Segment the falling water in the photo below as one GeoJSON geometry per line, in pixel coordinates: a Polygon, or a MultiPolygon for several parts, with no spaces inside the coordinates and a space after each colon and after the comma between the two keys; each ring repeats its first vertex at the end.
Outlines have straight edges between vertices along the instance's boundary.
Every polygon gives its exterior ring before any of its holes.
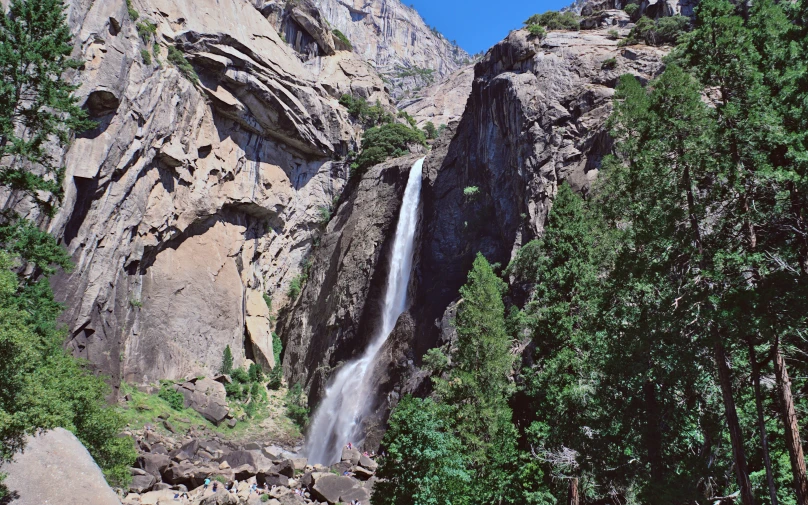
{"type": "Polygon", "coordinates": [[[310,462],[329,465],[340,460],[342,446],[350,441],[355,442],[362,438],[361,423],[374,397],[370,382],[374,364],[378,354],[405,308],[407,291],[412,267],[413,249],[420,196],[423,159],[419,159],[411,168],[401,208],[394,241],[384,301],[381,327],[362,356],[358,359],[343,366],[331,384],[326,390],[325,396],[316,412],[309,430],[306,451],[310,462]]]}

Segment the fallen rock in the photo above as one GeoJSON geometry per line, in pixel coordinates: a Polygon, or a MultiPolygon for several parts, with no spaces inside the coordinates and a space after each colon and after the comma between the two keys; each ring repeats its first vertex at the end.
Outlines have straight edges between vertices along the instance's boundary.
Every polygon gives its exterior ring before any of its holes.
{"type": "Polygon", "coordinates": [[[295,473],[295,466],[292,461],[287,459],[276,465],[272,466],[272,472],[280,474],[290,478],[294,477],[295,473]]]}
{"type": "Polygon", "coordinates": [[[329,504],[333,505],[343,500],[342,496],[353,492],[359,485],[357,481],[347,476],[339,476],[331,474],[325,474],[314,479],[314,484],[312,488],[312,493],[316,498],[327,501],[329,504]]]}
{"type": "Polygon", "coordinates": [[[293,465],[295,470],[305,470],[305,469],[307,465],[307,458],[292,458],[291,461],[293,465]]]}
{"type": "Polygon", "coordinates": [[[372,459],[364,455],[361,455],[359,461],[359,465],[371,471],[375,471],[378,467],[378,463],[377,463],[372,459]]]}
{"type": "Polygon", "coordinates": [[[4,482],[11,494],[16,497],[12,503],[16,505],[41,505],[50,503],[64,505],[121,505],[118,497],[105,480],[102,472],[87,450],[73,434],[62,428],[58,428],[34,437],[28,437],[25,452],[15,455],[14,460],[2,466],[2,472],[8,475],[4,482]],[[64,486],[48,484],[69,483],[71,492],[66,496],[64,486]]]}
{"type": "Polygon", "coordinates": [[[350,503],[354,500],[356,500],[360,503],[370,503],[370,494],[363,486],[358,486],[340,495],[340,502],[345,503],[350,503]]]}
{"type": "Polygon", "coordinates": [[[184,408],[191,408],[210,421],[218,425],[225,419],[229,411],[226,400],[226,392],[223,384],[212,379],[205,378],[200,380],[195,379],[173,387],[184,396],[184,408]]]}
{"type": "Polygon", "coordinates": [[[221,489],[215,494],[208,497],[203,500],[200,505],[239,505],[239,501],[236,495],[230,493],[225,490],[221,489]]]}
{"type": "Polygon", "coordinates": [[[358,464],[361,456],[361,454],[358,449],[353,449],[343,448],[342,452],[341,461],[350,461],[352,465],[358,464]]]}
{"type": "Polygon", "coordinates": [[[131,484],[129,486],[129,491],[135,493],[142,494],[149,491],[155,485],[157,481],[154,475],[148,474],[144,472],[144,475],[133,475],[131,484]]]}

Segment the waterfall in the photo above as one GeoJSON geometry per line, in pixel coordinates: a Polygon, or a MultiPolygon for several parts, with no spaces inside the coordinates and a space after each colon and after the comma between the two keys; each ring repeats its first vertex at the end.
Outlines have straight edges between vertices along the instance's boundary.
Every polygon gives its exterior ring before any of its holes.
{"type": "Polygon", "coordinates": [[[377,356],[406,306],[407,291],[412,268],[413,253],[421,186],[423,158],[412,165],[403,199],[395,234],[384,300],[381,325],[361,357],[343,366],[326,390],[325,395],[314,416],[309,431],[306,447],[306,453],[311,464],[332,464],[340,460],[342,447],[348,442],[356,442],[363,437],[361,423],[374,399],[373,386],[370,382],[377,356]]]}

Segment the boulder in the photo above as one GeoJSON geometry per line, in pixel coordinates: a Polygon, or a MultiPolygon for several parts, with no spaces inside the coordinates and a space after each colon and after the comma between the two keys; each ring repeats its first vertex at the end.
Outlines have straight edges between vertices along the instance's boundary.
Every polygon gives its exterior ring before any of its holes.
{"type": "Polygon", "coordinates": [[[295,473],[295,466],[292,461],[287,459],[276,465],[271,468],[272,472],[280,474],[290,478],[294,477],[295,473]]]}
{"type": "Polygon", "coordinates": [[[297,495],[293,493],[287,493],[289,494],[282,495],[279,499],[280,505],[304,505],[307,501],[301,496],[297,495]]]}
{"type": "Polygon", "coordinates": [[[371,471],[375,471],[378,467],[378,463],[377,463],[372,459],[364,455],[361,455],[359,461],[359,465],[371,471]]]}
{"type": "Polygon", "coordinates": [[[352,449],[344,448],[342,451],[341,461],[349,461],[353,465],[358,464],[361,456],[361,454],[358,449],[352,449]]]}
{"type": "Polygon", "coordinates": [[[289,486],[289,478],[284,475],[282,475],[275,473],[269,473],[259,472],[256,476],[257,481],[259,485],[263,486],[265,484],[270,487],[275,486],[281,486],[285,487],[289,486]]]}
{"type": "Polygon", "coordinates": [[[306,469],[307,463],[307,458],[292,458],[291,461],[293,465],[295,470],[301,471],[306,469]]]}
{"type": "Polygon", "coordinates": [[[255,476],[256,476],[257,472],[256,468],[250,465],[245,464],[233,469],[235,479],[239,481],[243,481],[255,476]]]}
{"type": "Polygon", "coordinates": [[[230,452],[220,458],[220,461],[228,463],[230,467],[235,468],[246,464],[255,467],[260,467],[263,459],[259,451],[255,451],[240,450],[230,452]]]}
{"type": "Polygon", "coordinates": [[[205,378],[200,380],[195,379],[173,387],[183,395],[185,408],[191,408],[210,421],[218,425],[226,418],[229,411],[226,400],[226,392],[223,384],[212,379],[205,378]]]}
{"type": "Polygon", "coordinates": [[[353,492],[359,485],[358,481],[346,476],[339,476],[331,474],[326,474],[314,478],[314,484],[311,489],[314,496],[319,499],[326,501],[332,505],[342,501],[342,496],[353,492]]]}
{"type": "Polygon", "coordinates": [[[264,455],[266,457],[273,460],[279,459],[281,455],[284,451],[282,448],[272,445],[274,446],[267,446],[262,449],[262,452],[264,455]]]}
{"type": "Polygon", "coordinates": [[[135,493],[142,494],[152,489],[152,488],[157,482],[155,476],[145,473],[142,475],[133,475],[132,480],[129,486],[129,491],[135,493]]]}
{"type": "Polygon", "coordinates": [[[357,466],[352,469],[352,473],[360,480],[367,480],[375,474],[371,471],[361,466],[357,466]]]}
{"type": "Polygon", "coordinates": [[[163,503],[171,503],[175,500],[173,498],[176,493],[176,491],[169,489],[162,489],[149,492],[140,497],[140,505],[160,505],[163,503]]]}
{"type": "Polygon", "coordinates": [[[4,464],[0,470],[8,475],[4,483],[15,500],[11,502],[15,505],[38,505],[49,504],[72,505],[121,505],[118,497],[105,480],[102,472],[87,450],[73,434],[62,428],[58,428],[33,437],[28,437],[25,452],[16,454],[12,462],[4,464]],[[69,483],[69,491],[63,486],[56,483],[69,483]]]}
{"type": "Polygon", "coordinates": [[[239,505],[239,500],[235,494],[232,494],[227,491],[221,488],[218,492],[202,500],[200,505],[239,505]]]}
{"type": "Polygon", "coordinates": [[[358,486],[340,495],[340,502],[345,503],[349,503],[355,500],[362,504],[370,504],[370,494],[363,486],[358,486]]]}

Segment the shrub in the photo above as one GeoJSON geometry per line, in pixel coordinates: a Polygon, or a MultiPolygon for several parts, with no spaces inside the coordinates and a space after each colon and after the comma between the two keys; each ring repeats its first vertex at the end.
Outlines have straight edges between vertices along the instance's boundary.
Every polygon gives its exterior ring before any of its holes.
{"type": "Polygon", "coordinates": [[[607,32],[607,33],[610,39],[616,40],[620,38],[620,36],[617,30],[613,29],[612,29],[607,32]]]}
{"type": "Polygon", "coordinates": [[[631,4],[626,5],[623,10],[630,16],[634,16],[635,13],[637,13],[640,7],[638,4],[631,3],[631,4]]]}
{"type": "Polygon", "coordinates": [[[318,209],[318,220],[321,225],[325,226],[330,222],[332,215],[331,209],[327,206],[319,206],[318,209]]]}
{"type": "Polygon", "coordinates": [[[409,146],[415,144],[426,145],[426,138],[420,130],[414,129],[402,124],[386,124],[381,126],[372,128],[366,131],[362,141],[362,150],[355,164],[356,169],[352,176],[361,176],[369,167],[382,162],[391,157],[403,156],[409,152],[409,146]]]}
{"type": "Polygon", "coordinates": [[[139,14],[137,10],[133,8],[131,1],[132,0],[126,0],[126,4],[128,13],[129,16],[132,21],[137,21],[138,17],[139,19],[139,14]]]}
{"type": "Polygon", "coordinates": [[[285,401],[288,417],[300,428],[304,428],[308,423],[308,418],[309,410],[307,406],[306,401],[301,385],[298,383],[293,386],[286,394],[285,401]]]}
{"type": "Polygon", "coordinates": [[[242,384],[246,384],[250,383],[250,377],[248,372],[241,368],[237,368],[232,370],[231,376],[232,380],[238,383],[242,384]]]}
{"type": "Polygon", "coordinates": [[[249,366],[248,375],[249,381],[253,383],[258,383],[264,380],[264,376],[263,372],[262,367],[254,363],[249,366]]]}
{"type": "Polygon", "coordinates": [[[351,95],[345,94],[340,98],[339,103],[348,109],[350,116],[367,126],[371,127],[380,124],[393,122],[393,117],[385,112],[381,104],[377,99],[376,105],[369,105],[365,99],[361,97],[355,98],[351,95]]]}
{"type": "Polygon", "coordinates": [[[352,50],[352,45],[350,41],[341,31],[337,29],[333,29],[332,32],[334,36],[338,39],[346,46],[348,50],[352,50]]]}
{"type": "Polygon", "coordinates": [[[676,16],[664,17],[655,22],[655,21],[645,16],[640,18],[630,32],[629,39],[638,40],[643,40],[650,45],[654,45],[673,44],[677,42],[680,36],[690,30],[691,26],[689,17],[678,15],[676,16]]]}
{"type": "Polygon", "coordinates": [[[466,197],[471,199],[472,198],[476,197],[479,193],[480,192],[479,187],[475,186],[469,186],[464,188],[463,192],[466,197]]]}
{"type": "Polygon", "coordinates": [[[220,373],[225,374],[230,374],[233,370],[233,357],[232,352],[228,344],[223,352],[222,364],[220,368],[220,373]]]}
{"type": "Polygon", "coordinates": [[[146,49],[142,49],[140,54],[145,65],[151,65],[152,63],[152,57],[150,52],[146,49]]]}
{"type": "Polygon", "coordinates": [[[134,308],[142,308],[143,306],[142,302],[138,299],[131,299],[130,302],[130,306],[134,308]]]}
{"type": "Polygon", "coordinates": [[[276,333],[273,332],[272,336],[273,338],[273,352],[275,365],[273,369],[270,371],[269,376],[268,388],[272,390],[279,390],[282,384],[283,372],[281,364],[282,342],[276,333]]]}
{"type": "Polygon", "coordinates": [[[428,369],[434,372],[440,372],[448,366],[448,358],[440,348],[432,348],[427,351],[423,358],[423,368],[428,369]]]}
{"type": "Polygon", "coordinates": [[[148,20],[136,24],[136,28],[137,32],[144,43],[148,43],[153,35],[155,35],[157,30],[157,25],[148,20]]]}
{"type": "Polygon", "coordinates": [[[610,70],[616,68],[617,64],[617,62],[616,58],[612,57],[607,59],[602,62],[601,68],[606,70],[610,70]]]}
{"type": "Polygon", "coordinates": [[[300,294],[302,290],[303,281],[302,279],[302,275],[297,275],[299,276],[294,277],[290,283],[288,293],[288,297],[293,301],[297,299],[300,294]]]}
{"type": "Polygon", "coordinates": [[[227,398],[234,400],[239,400],[243,399],[244,395],[244,389],[242,385],[238,382],[234,382],[225,384],[225,389],[227,398]]]}
{"type": "Polygon", "coordinates": [[[260,499],[262,503],[263,502],[267,502],[270,500],[270,496],[267,494],[262,494],[260,499]]]}
{"type": "Polygon", "coordinates": [[[194,84],[198,83],[199,79],[192,65],[186,58],[182,52],[173,46],[169,46],[168,51],[168,56],[167,58],[170,63],[174,64],[183,75],[194,84]]]}
{"type": "Polygon", "coordinates": [[[184,409],[184,396],[179,392],[175,390],[168,384],[163,384],[158,393],[158,397],[166,401],[173,410],[180,411],[184,409]]]}
{"type": "Polygon", "coordinates": [[[580,29],[580,18],[574,13],[570,11],[565,12],[549,11],[542,14],[536,14],[527,19],[524,23],[526,26],[537,25],[548,30],[571,30],[576,31],[580,29]]]}
{"type": "Polygon", "coordinates": [[[437,130],[435,126],[432,122],[427,122],[424,126],[423,130],[424,130],[426,137],[430,139],[433,139],[437,138],[437,130]]]}
{"type": "Polygon", "coordinates": [[[528,26],[528,30],[530,37],[535,38],[543,39],[546,35],[546,30],[541,26],[537,24],[533,24],[528,26]]]}

